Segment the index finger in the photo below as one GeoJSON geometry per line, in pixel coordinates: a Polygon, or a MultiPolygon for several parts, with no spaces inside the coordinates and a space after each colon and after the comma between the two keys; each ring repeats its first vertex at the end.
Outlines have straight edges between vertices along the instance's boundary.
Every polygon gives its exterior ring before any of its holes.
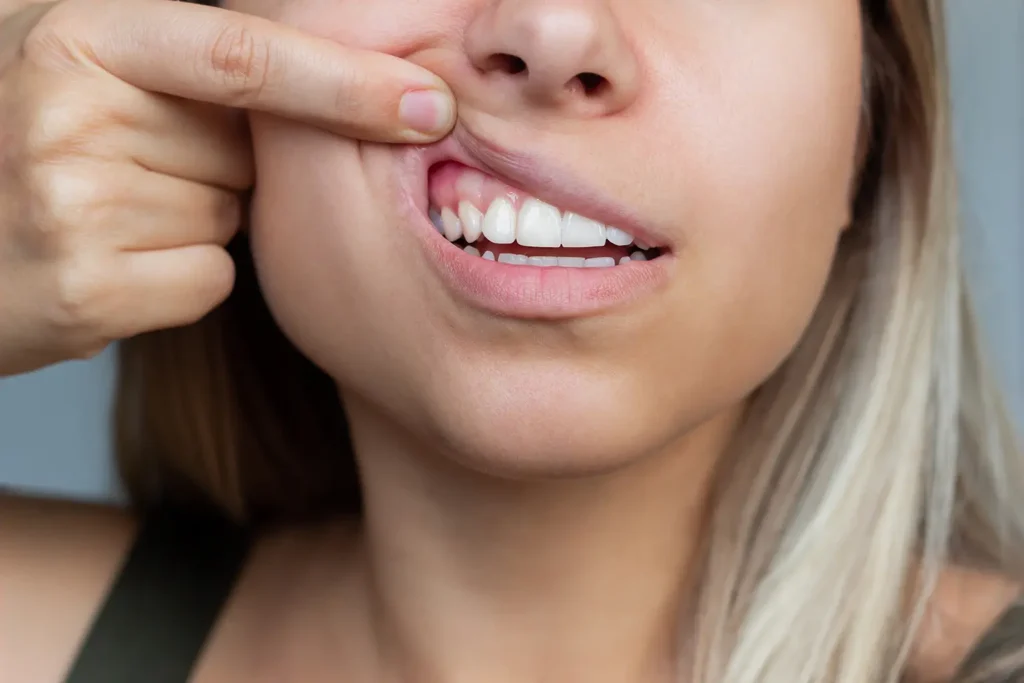
{"type": "Polygon", "coordinates": [[[455,116],[454,99],[446,84],[436,75],[408,61],[382,53],[348,47],[262,18],[216,8],[177,2],[126,0],[101,24],[91,19],[92,34],[78,37],[90,44],[94,60],[111,74],[142,89],[200,101],[261,111],[314,124],[352,138],[388,142],[427,142],[441,137],[453,127],[455,116]]]}

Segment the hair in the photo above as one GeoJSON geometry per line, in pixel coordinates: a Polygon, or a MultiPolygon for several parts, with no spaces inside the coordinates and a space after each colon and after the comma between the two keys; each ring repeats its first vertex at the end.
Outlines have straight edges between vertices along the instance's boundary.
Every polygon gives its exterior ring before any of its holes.
{"type": "MultiPolygon", "coordinates": [[[[898,680],[938,570],[952,562],[1024,578],[1024,508],[1013,498],[1024,486],[1024,466],[1009,417],[983,361],[961,262],[948,100],[944,18],[941,0],[862,0],[864,55],[863,163],[853,204],[853,222],[841,240],[827,289],[801,342],[779,371],[750,397],[748,413],[716,481],[704,569],[693,620],[695,680],[705,683],[856,683],[898,680]]],[[[212,504],[236,518],[258,525],[361,512],[359,488],[342,406],[333,382],[284,339],[261,298],[244,234],[229,247],[237,263],[237,286],[224,305],[193,326],[147,334],[123,343],[115,420],[119,465],[130,496],[138,506],[212,504]]]]}

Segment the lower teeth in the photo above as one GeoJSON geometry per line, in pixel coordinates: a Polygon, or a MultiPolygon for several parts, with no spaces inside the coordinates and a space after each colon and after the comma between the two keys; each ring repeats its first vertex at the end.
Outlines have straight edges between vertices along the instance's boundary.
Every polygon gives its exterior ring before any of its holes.
{"type": "Polygon", "coordinates": [[[464,251],[471,255],[481,257],[488,260],[515,265],[528,265],[540,267],[549,267],[604,268],[627,264],[633,261],[645,261],[649,258],[641,251],[635,251],[629,256],[623,256],[617,261],[612,257],[604,257],[586,258],[579,257],[529,256],[512,253],[503,253],[497,256],[490,250],[481,253],[475,246],[465,246],[464,251]]]}

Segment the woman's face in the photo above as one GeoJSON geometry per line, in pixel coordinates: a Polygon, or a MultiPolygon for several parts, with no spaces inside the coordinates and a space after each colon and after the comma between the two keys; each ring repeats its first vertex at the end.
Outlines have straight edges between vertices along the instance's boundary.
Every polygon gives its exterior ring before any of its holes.
{"type": "Polygon", "coordinates": [[[519,475],[582,473],[614,467],[670,447],[694,431],[730,416],[791,352],[814,310],[828,276],[838,237],[848,222],[861,104],[861,27],[857,0],[232,0],[233,8],[261,14],[348,45],[390,53],[429,68],[449,83],[457,98],[459,122],[453,137],[425,148],[360,143],[294,123],[257,116],[252,124],[259,172],[251,239],[266,299],[286,335],[339,382],[344,395],[466,465],[491,472],[519,475]],[[430,210],[445,214],[452,242],[433,227],[430,210]]]}

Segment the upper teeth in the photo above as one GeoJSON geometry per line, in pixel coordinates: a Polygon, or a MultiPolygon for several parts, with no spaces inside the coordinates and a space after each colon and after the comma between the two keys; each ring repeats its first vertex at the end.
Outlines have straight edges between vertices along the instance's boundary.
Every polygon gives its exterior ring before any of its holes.
{"type": "MultiPolygon", "coordinates": [[[[446,207],[441,210],[431,209],[430,216],[435,226],[450,242],[463,238],[470,243],[475,242],[481,235],[494,244],[516,244],[529,247],[603,247],[606,241],[619,246],[634,244],[634,237],[625,231],[570,212],[563,213],[552,205],[534,198],[526,199],[517,213],[512,202],[507,197],[499,197],[493,201],[484,214],[467,199],[460,202],[457,211],[446,207]]],[[[638,248],[647,249],[647,245],[637,242],[638,248]]]]}

